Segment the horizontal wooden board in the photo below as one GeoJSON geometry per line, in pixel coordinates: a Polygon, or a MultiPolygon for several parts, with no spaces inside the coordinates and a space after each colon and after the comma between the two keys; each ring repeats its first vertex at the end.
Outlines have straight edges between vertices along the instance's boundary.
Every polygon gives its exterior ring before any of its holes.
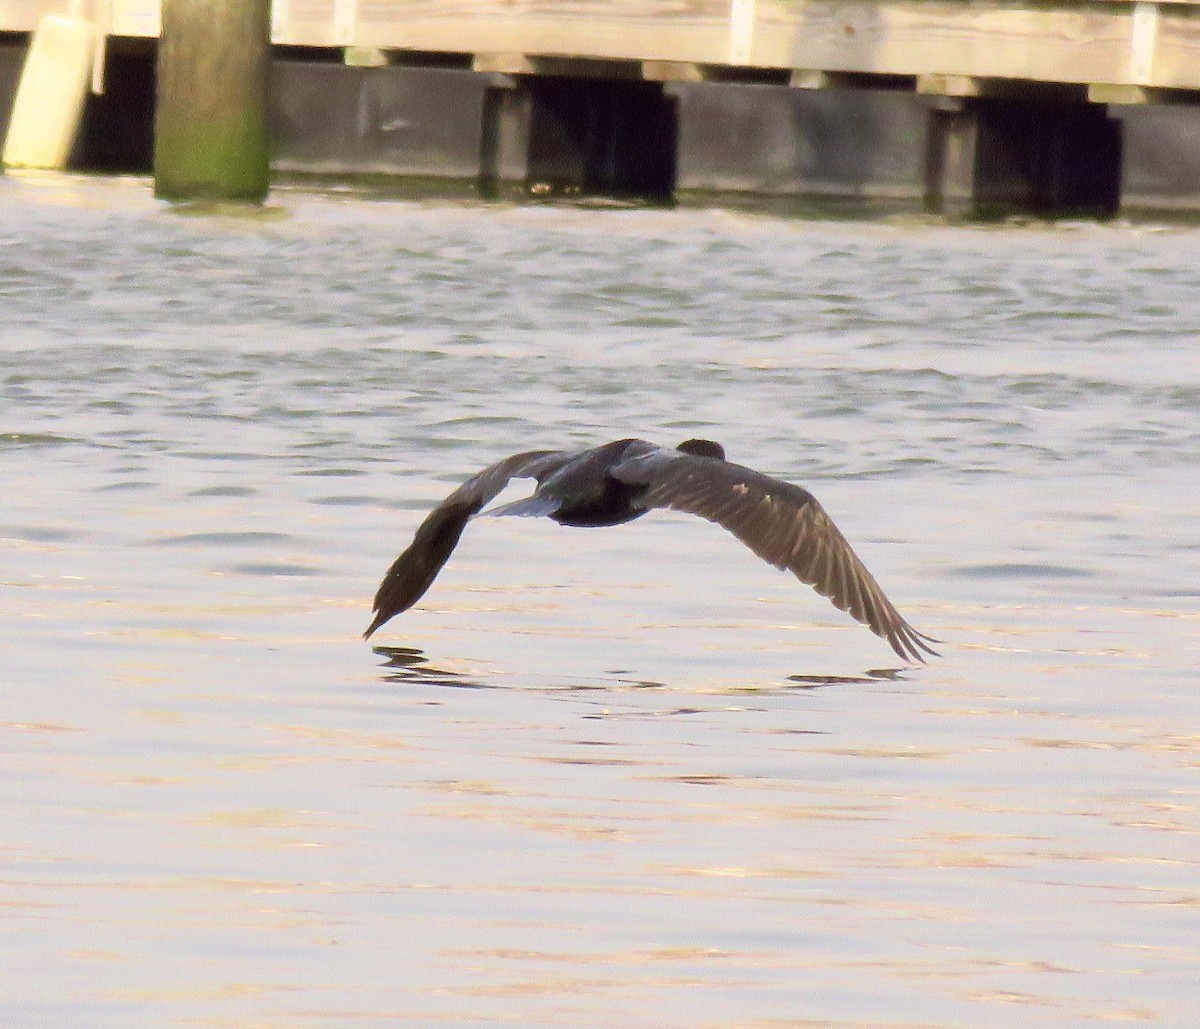
{"type": "MultiPolygon", "coordinates": [[[[925,82],[997,79],[1138,86],[1149,89],[1200,90],[1200,0],[1165,0],[1161,3],[1119,0],[795,0],[275,0],[272,35],[276,43],[328,47],[356,46],[486,55],[494,54],[649,62],[680,67],[726,66],[799,71],[809,77],[825,75],[833,82],[839,73],[914,76],[925,82]]],[[[159,0],[96,0],[97,28],[115,35],[152,36],[159,32],[159,0]]],[[[0,30],[29,31],[45,13],[66,10],[65,0],[0,0],[0,30]]]]}

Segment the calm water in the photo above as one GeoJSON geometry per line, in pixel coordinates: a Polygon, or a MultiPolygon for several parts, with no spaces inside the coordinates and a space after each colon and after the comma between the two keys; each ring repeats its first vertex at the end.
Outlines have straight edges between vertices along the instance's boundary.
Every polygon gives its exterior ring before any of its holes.
{"type": "Polygon", "coordinates": [[[1200,365],[1197,230],[1085,225],[965,228],[906,221],[859,224],[784,220],[723,212],[413,204],[279,190],[262,214],[179,213],[154,204],[144,182],[0,178],[0,964],[0,1023],[6,1026],[392,1027],[397,1026],[648,1027],[1194,1025],[1200,1005],[1200,365]],[[570,530],[527,519],[480,520],[426,601],[365,645],[370,595],[425,511],[468,474],[517,448],[587,444],[623,435],[720,438],[734,457],[813,489],[911,622],[947,643],[942,661],[903,670],[882,642],[705,522],[662,513],[617,530],[570,530]]]}

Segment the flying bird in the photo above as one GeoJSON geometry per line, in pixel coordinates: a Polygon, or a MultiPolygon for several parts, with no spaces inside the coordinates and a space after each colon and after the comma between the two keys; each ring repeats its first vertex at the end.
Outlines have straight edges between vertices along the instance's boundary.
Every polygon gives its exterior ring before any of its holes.
{"type": "Polygon", "coordinates": [[[723,446],[709,440],[691,439],[670,450],[639,439],[623,439],[580,451],[528,451],[505,458],[465,481],[426,517],[408,548],[393,562],[374,597],[374,618],[364,635],[369,638],[383,623],[414,605],[424,595],[454,550],[468,521],[479,513],[515,478],[533,478],[538,482],[533,495],[482,513],[492,515],[546,516],[562,525],[584,527],[612,526],[631,521],[658,507],[695,514],[728,529],[757,555],[780,570],[787,570],[889,643],[902,660],[925,662],[925,655],[938,655],[928,644],[938,642],[913,628],[897,611],[823,508],[807,490],[726,460],[723,446]]]}

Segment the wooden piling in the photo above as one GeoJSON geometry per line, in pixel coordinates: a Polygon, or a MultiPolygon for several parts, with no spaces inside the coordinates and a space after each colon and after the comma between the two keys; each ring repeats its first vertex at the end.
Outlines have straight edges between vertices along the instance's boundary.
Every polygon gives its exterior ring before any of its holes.
{"type": "Polygon", "coordinates": [[[268,100],[270,58],[270,0],[163,0],[161,36],[158,53],[154,167],[156,196],[174,200],[211,199],[262,201],[269,189],[268,100]]]}
{"type": "Polygon", "coordinates": [[[74,145],[93,71],[97,41],[94,26],[76,13],[51,14],[42,19],[32,37],[13,105],[2,157],[4,166],[45,169],[61,169],[66,167],[74,145]]]}

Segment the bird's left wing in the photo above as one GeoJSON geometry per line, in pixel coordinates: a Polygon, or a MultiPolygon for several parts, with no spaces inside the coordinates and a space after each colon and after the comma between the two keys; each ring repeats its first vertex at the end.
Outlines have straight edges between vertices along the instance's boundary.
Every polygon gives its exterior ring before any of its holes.
{"type": "Polygon", "coordinates": [[[760,557],[779,569],[789,571],[885,640],[905,660],[924,661],[923,653],[934,654],[925,637],[901,616],[820,504],[807,490],[734,463],[712,458],[657,448],[649,453],[633,456],[617,464],[610,474],[621,482],[645,489],[636,501],[648,508],[663,507],[698,515],[729,530],[760,557]]]}
{"type": "Polygon", "coordinates": [[[428,589],[454,550],[468,521],[501,492],[512,478],[527,477],[541,479],[573,459],[574,453],[558,451],[530,451],[508,457],[486,468],[466,481],[434,508],[418,528],[412,543],[394,562],[385,576],[374,598],[375,617],[364,634],[367,639],[386,621],[415,604],[428,589]]]}

